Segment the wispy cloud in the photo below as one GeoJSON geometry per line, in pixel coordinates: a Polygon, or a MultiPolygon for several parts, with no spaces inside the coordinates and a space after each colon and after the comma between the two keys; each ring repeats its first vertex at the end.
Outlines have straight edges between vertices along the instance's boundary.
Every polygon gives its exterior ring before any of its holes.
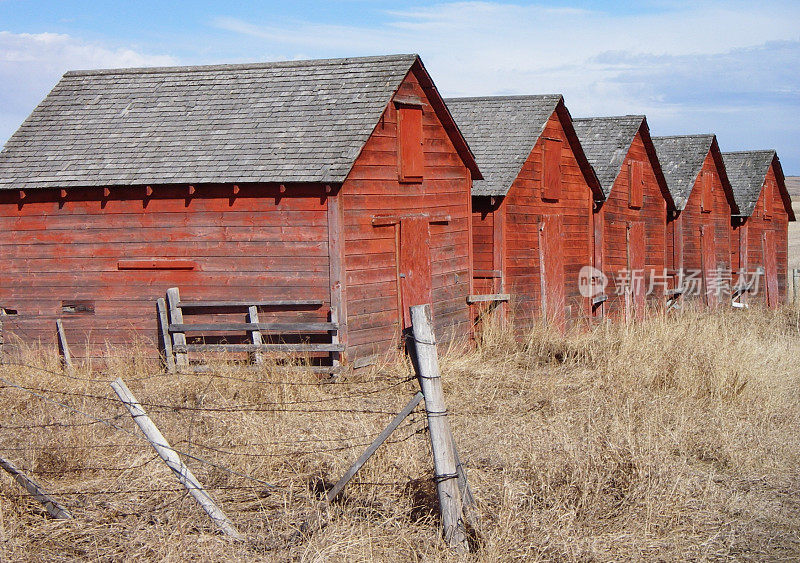
{"type": "MultiPolygon", "coordinates": [[[[775,145],[789,139],[780,132],[790,121],[800,137],[800,124],[796,118],[800,75],[796,72],[800,58],[800,5],[793,3],[753,4],[735,1],[673,4],[663,9],[656,6],[643,14],[622,14],[605,11],[492,2],[452,2],[414,9],[387,11],[383,24],[343,26],[301,21],[261,24],[230,17],[214,19],[211,26],[231,32],[262,47],[295,49],[314,56],[346,56],[398,52],[419,52],[441,91],[448,95],[476,95],[563,92],[574,115],[647,113],[652,124],[667,131],[715,130],[734,133],[731,144],[738,146],[750,139],[776,138],[775,145]],[[751,112],[761,110],[766,119],[755,121],[751,112]]],[[[800,149],[792,143],[782,148],[785,157],[800,171],[800,149]]]]}
{"type": "MultiPolygon", "coordinates": [[[[160,43],[160,49],[181,52],[181,62],[195,63],[368,55],[404,52],[419,52],[441,91],[449,96],[563,92],[573,115],[647,113],[655,133],[717,131],[723,147],[737,148],[765,143],[778,148],[787,167],[800,173],[800,121],[796,118],[800,96],[800,31],[800,4],[787,0],[767,0],[756,5],[742,0],[667,3],[651,0],[643,10],[624,11],[545,6],[486,1],[449,2],[376,12],[372,7],[352,24],[334,24],[307,16],[248,19],[230,15],[211,18],[202,42],[177,36],[172,43],[160,43]]],[[[137,47],[112,47],[61,34],[0,34],[0,140],[8,136],[66,69],[175,64],[174,56],[149,54],[137,47]]]]}
{"type": "Polygon", "coordinates": [[[47,33],[31,34],[0,31],[0,119],[0,139],[7,138],[33,108],[37,101],[42,99],[66,70],[117,67],[167,65],[176,63],[173,57],[165,55],[149,55],[131,48],[111,48],[95,43],[86,42],[65,34],[47,33]]]}

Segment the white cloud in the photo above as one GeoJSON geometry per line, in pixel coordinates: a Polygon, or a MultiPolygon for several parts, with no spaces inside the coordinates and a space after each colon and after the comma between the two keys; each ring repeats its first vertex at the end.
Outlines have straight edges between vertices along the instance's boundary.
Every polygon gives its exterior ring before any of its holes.
{"type": "MultiPolygon", "coordinates": [[[[486,1],[442,3],[414,9],[396,9],[384,13],[383,24],[334,25],[309,19],[305,21],[270,20],[262,22],[222,16],[212,20],[207,42],[182,42],[181,58],[196,63],[368,55],[419,52],[441,92],[449,96],[563,92],[573,115],[647,113],[655,134],[712,130],[731,136],[730,145],[774,139],[786,167],[800,172],[800,150],[791,139],[800,137],[800,123],[796,118],[800,96],[800,35],[796,22],[800,20],[800,3],[784,0],[750,3],[742,0],[665,3],[655,0],[637,14],[621,14],[611,11],[545,7],[486,1]]],[[[35,35],[0,32],[0,139],[6,138],[67,69],[175,64],[173,57],[147,54],[136,48],[113,48],[64,35],[48,33],[35,35]]]]}
{"type": "Polygon", "coordinates": [[[153,66],[175,64],[176,60],[172,56],[146,54],[131,48],[110,48],[99,44],[82,41],[69,35],[52,33],[22,34],[0,31],[0,115],[0,140],[6,139],[16,128],[55,84],[64,72],[71,69],[85,69],[139,66],[153,66]]]}
{"type": "MultiPolygon", "coordinates": [[[[272,22],[268,25],[229,17],[215,19],[211,25],[236,34],[248,46],[284,50],[289,57],[293,50],[320,57],[419,52],[441,92],[449,96],[563,92],[573,115],[644,113],[667,128],[694,132],[699,122],[705,130],[716,129],[707,117],[719,120],[719,131],[742,131],[734,143],[742,144],[749,138],[762,138],[764,131],[783,131],[789,121],[800,136],[794,99],[798,99],[800,48],[800,3],[763,2],[758,4],[734,1],[721,2],[684,2],[663,7],[651,6],[643,13],[634,14],[489,2],[451,2],[415,9],[389,11],[386,24],[358,26],[327,25],[311,22],[272,22]],[[764,108],[765,121],[751,120],[757,108],[764,108]],[[730,123],[746,113],[749,119],[735,129],[730,123]]],[[[785,161],[800,170],[800,148],[784,147],[785,161]]]]}

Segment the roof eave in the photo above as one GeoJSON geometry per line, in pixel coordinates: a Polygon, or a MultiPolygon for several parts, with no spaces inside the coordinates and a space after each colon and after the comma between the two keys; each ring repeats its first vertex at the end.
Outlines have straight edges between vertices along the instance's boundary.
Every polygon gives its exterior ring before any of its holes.
{"type": "Polygon", "coordinates": [[[789,221],[796,222],[796,217],[792,206],[791,197],[785,183],[785,178],[779,158],[776,151],[774,151],[771,165],[774,169],[774,173],[785,209],[787,213],[789,221]]]}
{"type": "Polygon", "coordinates": [[[421,86],[426,93],[428,100],[438,117],[460,157],[470,171],[472,180],[484,180],[473,153],[429,74],[425,68],[419,56],[417,56],[409,72],[415,72],[421,86]]]}
{"type": "Polygon", "coordinates": [[[667,203],[668,209],[676,210],[680,211],[675,202],[670,191],[653,143],[649,131],[649,126],[645,116],[642,116],[642,120],[638,130],[642,138],[643,143],[663,196],[667,203]]]}
{"type": "Polygon", "coordinates": [[[723,160],[721,151],[719,147],[716,135],[713,135],[711,145],[709,149],[715,162],[719,176],[733,215],[739,214],[741,210],[735,198],[732,186],[727,175],[727,171],[723,160]]]}
{"type": "Polygon", "coordinates": [[[571,146],[582,173],[593,194],[595,202],[604,200],[607,196],[602,187],[596,172],[589,161],[585,153],[575,130],[571,116],[564,102],[563,96],[561,97],[556,106],[555,111],[558,116],[568,140],[571,146]]]}

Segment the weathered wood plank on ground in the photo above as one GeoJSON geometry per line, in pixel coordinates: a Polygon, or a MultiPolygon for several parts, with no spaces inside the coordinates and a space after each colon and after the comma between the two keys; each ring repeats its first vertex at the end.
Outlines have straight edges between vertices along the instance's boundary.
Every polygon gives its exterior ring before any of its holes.
{"type": "Polygon", "coordinates": [[[10,474],[18,484],[22,487],[34,498],[43,505],[52,518],[61,519],[73,519],[71,513],[62,505],[52,497],[39,485],[34,481],[25,475],[9,461],[0,456],[0,467],[10,474]]]}

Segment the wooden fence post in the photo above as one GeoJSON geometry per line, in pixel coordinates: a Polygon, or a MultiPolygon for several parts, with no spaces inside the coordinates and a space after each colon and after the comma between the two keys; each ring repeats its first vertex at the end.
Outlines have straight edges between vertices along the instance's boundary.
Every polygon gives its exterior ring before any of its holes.
{"type": "Polygon", "coordinates": [[[68,510],[52,497],[44,491],[41,486],[25,475],[9,461],[0,456],[0,467],[10,474],[15,480],[21,486],[32,496],[43,505],[52,518],[59,519],[72,519],[72,516],[68,510]]]}
{"type": "Polygon", "coordinates": [[[445,540],[450,547],[462,552],[469,551],[466,533],[461,495],[458,484],[458,474],[452,436],[446,417],[447,413],[444,400],[438,362],[437,351],[432,324],[431,309],[429,304],[410,307],[412,330],[419,379],[424,397],[433,456],[436,481],[445,540]]]}
{"type": "MultiPolygon", "coordinates": [[[[248,312],[246,318],[246,323],[259,324],[259,318],[257,306],[253,305],[253,306],[248,307],[248,312]]],[[[250,330],[249,333],[251,344],[255,346],[260,346],[263,344],[262,335],[259,330],[250,330]]],[[[264,364],[264,356],[262,352],[256,351],[250,354],[250,359],[253,364],[264,364]]]]}
{"type": "Polygon", "coordinates": [[[214,502],[200,483],[191,472],[148,416],[135,397],[127,387],[122,379],[118,378],[110,384],[112,388],[129,411],[133,419],[155,450],[212,520],[225,534],[239,540],[244,537],[239,533],[225,514],[214,502]]]}
{"type": "Polygon", "coordinates": [[[168,373],[175,373],[176,369],[174,352],[172,346],[172,341],[169,329],[169,322],[167,314],[166,302],[164,298],[158,298],[156,303],[159,328],[165,359],[166,368],[168,373]]]}
{"type": "Polygon", "coordinates": [[[62,319],[57,319],[56,322],[58,345],[64,367],[68,370],[73,370],[73,365],[71,355],[63,326],[62,319]]]}
{"type": "MultiPolygon", "coordinates": [[[[169,310],[169,320],[171,324],[183,324],[183,317],[181,308],[178,305],[180,301],[179,289],[177,288],[169,288],[166,293],[167,297],[167,302],[169,310]]],[[[178,369],[188,368],[189,364],[188,355],[185,350],[186,342],[186,337],[184,332],[172,332],[174,346],[183,346],[184,351],[175,353],[175,361],[178,369]]]]}

